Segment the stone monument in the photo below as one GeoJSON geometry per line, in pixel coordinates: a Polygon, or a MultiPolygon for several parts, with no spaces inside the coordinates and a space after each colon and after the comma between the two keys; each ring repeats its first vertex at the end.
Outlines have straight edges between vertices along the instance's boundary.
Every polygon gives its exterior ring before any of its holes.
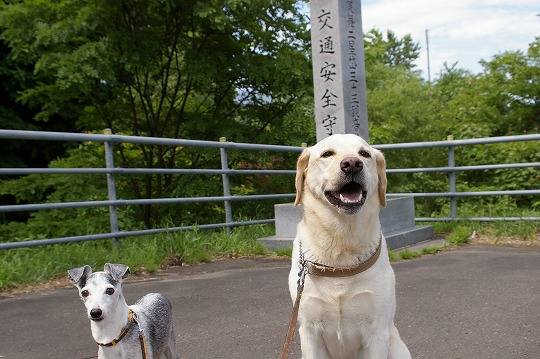
{"type": "Polygon", "coordinates": [[[333,134],[354,133],[369,141],[366,90],[366,82],[360,0],[311,0],[310,5],[312,55],[314,86],[316,132],[317,142],[333,134]]]}
{"type": "MultiPolygon", "coordinates": [[[[314,85],[316,131],[317,142],[333,134],[353,133],[369,141],[367,108],[366,80],[360,0],[310,0],[312,54],[314,85]]],[[[381,209],[380,217],[383,232],[391,249],[396,249],[433,238],[432,226],[415,226],[414,197],[387,197],[387,207],[381,209]]],[[[300,208],[289,203],[275,205],[276,236],[260,239],[271,250],[292,246],[292,242],[296,234],[296,227],[302,216],[300,208]]]]}

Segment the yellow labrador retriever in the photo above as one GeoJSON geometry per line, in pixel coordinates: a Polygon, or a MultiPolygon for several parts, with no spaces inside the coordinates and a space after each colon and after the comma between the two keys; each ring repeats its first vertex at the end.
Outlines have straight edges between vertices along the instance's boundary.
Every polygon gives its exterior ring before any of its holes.
{"type": "Polygon", "coordinates": [[[298,159],[296,179],[296,205],[301,204],[303,218],[299,224],[293,248],[289,285],[292,298],[295,302],[300,267],[306,269],[305,284],[300,302],[298,318],[302,353],[304,359],[332,358],[355,359],[403,359],[411,357],[394,324],[395,305],[395,276],[389,262],[386,242],[382,234],[379,219],[380,206],[386,206],[386,184],[385,160],[382,153],[371,147],[357,135],[348,134],[330,136],[304,151],[298,159]]]}

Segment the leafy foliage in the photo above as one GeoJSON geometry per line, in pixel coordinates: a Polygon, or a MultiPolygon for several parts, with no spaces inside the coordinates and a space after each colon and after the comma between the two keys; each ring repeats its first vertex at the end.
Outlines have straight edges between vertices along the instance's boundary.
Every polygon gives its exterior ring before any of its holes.
{"type": "Polygon", "coordinates": [[[415,43],[410,35],[406,35],[400,40],[392,30],[387,30],[385,35],[379,29],[372,29],[364,35],[365,40],[366,62],[381,64],[393,68],[401,68],[409,71],[414,69],[417,66],[413,63],[418,58],[420,51],[419,43],[415,43]]]}

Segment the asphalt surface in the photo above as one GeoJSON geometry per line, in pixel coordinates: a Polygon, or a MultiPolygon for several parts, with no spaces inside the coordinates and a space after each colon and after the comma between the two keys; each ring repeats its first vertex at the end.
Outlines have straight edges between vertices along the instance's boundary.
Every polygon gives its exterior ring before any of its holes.
{"type": "MultiPolygon", "coordinates": [[[[396,324],[413,357],[437,359],[445,358],[488,359],[540,358],[540,248],[515,248],[496,246],[467,246],[414,260],[393,263],[397,281],[397,304],[396,324]]],[[[129,304],[148,292],[162,292],[173,302],[178,351],[181,358],[278,358],[283,342],[292,306],[287,287],[288,261],[264,258],[219,261],[192,267],[175,268],[144,280],[128,279],[124,286],[124,292],[129,304]]],[[[67,286],[67,279],[65,288],[0,299],[0,358],[18,359],[47,358],[96,358],[98,349],[92,339],[89,322],[75,288],[67,286]]],[[[300,358],[300,352],[297,334],[290,358],[300,358]]]]}

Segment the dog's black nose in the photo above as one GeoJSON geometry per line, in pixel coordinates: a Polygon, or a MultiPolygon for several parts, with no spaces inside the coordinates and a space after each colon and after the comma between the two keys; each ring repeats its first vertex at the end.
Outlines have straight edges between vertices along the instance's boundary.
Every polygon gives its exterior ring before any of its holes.
{"type": "Polygon", "coordinates": [[[340,167],[343,172],[347,174],[355,174],[360,172],[363,168],[363,164],[361,160],[359,158],[355,157],[345,157],[340,163],[340,167]]]}
{"type": "Polygon", "coordinates": [[[90,311],[90,315],[92,319],[96,319],[101,317],[102,315],[102,310],[100,309],[93,309],[90,311]]]}

